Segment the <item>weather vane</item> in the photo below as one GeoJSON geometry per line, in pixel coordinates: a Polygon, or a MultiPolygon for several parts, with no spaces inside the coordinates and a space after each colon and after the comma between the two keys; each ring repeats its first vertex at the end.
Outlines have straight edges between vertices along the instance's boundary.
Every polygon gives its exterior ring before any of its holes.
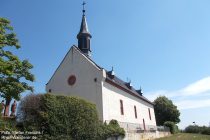
{"type": "Polygon", "coordinates": [[[85,4],[86,4],[84,0],[82,4],[83,6],[83,16],[85,13],[85,4]]]}

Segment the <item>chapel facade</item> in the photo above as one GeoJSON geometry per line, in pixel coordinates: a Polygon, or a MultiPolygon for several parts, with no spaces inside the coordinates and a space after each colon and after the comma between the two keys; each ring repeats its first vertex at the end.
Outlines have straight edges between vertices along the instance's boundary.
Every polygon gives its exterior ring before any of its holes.
{"type": "Polygon", "coordinates": [[[97,112],[98,110],[99,119],[104,122],[108,122],[113,119],[117,120],[122,127],[132,127],[136,129],[143,130],[156,130],[156,121],[154,111],[154,104],[143,96],[141,89],[137,91],[131,84],[131,82],[126,82],[122,80],[116,76],[113,69],[109,71],[103,68],[94,62],[91,58],[91,48],[90,41],[92,36],[89,31],[86,19],[85,10],[83,9],[82,21],[79,32],[77,36],[78,42],[78,46],[74,45],[72,46],[58,67],[49,81],[46,85],[46,91],[52,94],[55,94],[71,96],[77,96],[93,103],[96,104],[97,112]]]}

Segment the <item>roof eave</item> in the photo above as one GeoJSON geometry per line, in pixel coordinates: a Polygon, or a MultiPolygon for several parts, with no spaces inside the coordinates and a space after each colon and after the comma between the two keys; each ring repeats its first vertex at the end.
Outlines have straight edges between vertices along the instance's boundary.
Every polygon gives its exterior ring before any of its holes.
{"type": "Polygon", "coordinates": [[[132,92],[132,91],[125,88],[111,80],[107,78],[106,77],[105,82],[106,82],[114,86],[119,89],[124,91],[129,94],[142,100],[152,105],[154,105],[154,103],[141,97],[142,96],[139,96],[132,92]]]}

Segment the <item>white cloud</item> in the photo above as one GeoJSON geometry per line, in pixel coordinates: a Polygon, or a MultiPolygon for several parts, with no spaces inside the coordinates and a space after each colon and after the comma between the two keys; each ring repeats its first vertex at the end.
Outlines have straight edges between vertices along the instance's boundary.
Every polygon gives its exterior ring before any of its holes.
{"type": "Polygon", "coordinates": [[[206,99],[202,100],[186,100],[175,102],[176,106],[177,104],[178,109],[182,110],[185,109],[192,109],[204,107],[210,107],[210,99],[206,99]]]}
{"type": "Polygon", "coordinates": [[[189,85],[183,89],[181,90],[182,94],[186,96],[198,94],[201,94],[205,92],[210,91],[210,77],[205,77],[207,78],[204,78],[196,82],[189,85]]]}
{"type": "Polygon", "coordinates": [[[188,109],[205,107],[210,106],[210,99],[204,99],[196,100],[192,100],[192,98],[196,98],[201,97],[205,95],[205,96],[210,98],[210,77],[206,77],[202,79],[190,84],[185,87],[184,88],[173,91],[161,90],[153,92],[146,93],[145,95],[151,100],[153,100],[159,96],[164,95],[169,98],[171,99],[172,98],[175,103],[178,107],[180,109],[188,109]]]}

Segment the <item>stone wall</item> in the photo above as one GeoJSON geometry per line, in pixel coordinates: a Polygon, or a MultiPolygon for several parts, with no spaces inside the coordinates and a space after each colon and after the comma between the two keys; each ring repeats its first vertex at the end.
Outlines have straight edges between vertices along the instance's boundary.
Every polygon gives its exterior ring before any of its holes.
{"type": "MultiPolygon", "coordinates": [[[[117,139],[119,140],[153,140],[157,138],[169,136],[172,134],[169,132],[161,132],[157,131],[155,132],[145,132],[141,133],[131,132],[126,132],[126,135],[124,139],[120,138],[117,139]]],[[[108,140],[112,140],[111,138],[108,140]]]]}

